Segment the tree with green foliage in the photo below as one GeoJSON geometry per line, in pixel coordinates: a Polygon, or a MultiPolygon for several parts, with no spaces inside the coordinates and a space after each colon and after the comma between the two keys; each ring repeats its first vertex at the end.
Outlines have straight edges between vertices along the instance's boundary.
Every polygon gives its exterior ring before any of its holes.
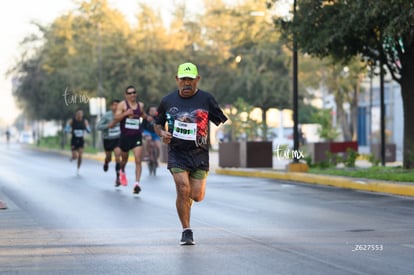
{"type": "Polygon", "coordinates": [[[331,60],[326,63],[326,67],[323,71],[324,75],[322,78],[322,84],[328,91],[328,93],[334,96],[336,107],[336,111],[335,115],[342,132],[343,139],[347,141],[353,140],[354,142],[357,138],[357,120],[358,96],[361,91],[361,84],[365,75],[365,69],[359,59],[353,59],[347,64],[337,63],[331,60]],[[345,104],[349,106],[349,114],[344,108],[345,104]]]}
{"type": "Polygon", "coordinates": [[[103,86],[103,95],[111,99],[113,95],[114,83],[118,83],[119,79],[113,77],[117,69],[113,64],[108,64],[107,60],[112,60],[118,56],[124,56],[123,52],[116,51],[116,44],[124,44],[125,38],[120,37],[120,34],[128,34],[128,26],[120,13],[115,10],[110,10],[105,1],[94,0],[89,3],[83,2],[79,9],[79,13],[72,12],[59,17],[49,26],[37,25],[42,35],[35,37],[29,37],[25,41],[27,52],[16,66],[14,71],[18,78],[18,85],[14,93],[23,106],[25,111],[29,113],[33,119],[66,119],[73,114],[74,109],[81,107],[86,110],[88,109],[87,102],[78,100],[81,96],[89,98],[98,95],[98,86],[101,79],[103,86]],[[107,59],[108,54],[113,56],[107,59]],[[99,77],[101,71],[103,76],[99,77]]]}
{"type": "Polygon", "coordinates": [[[335,141],[335,140],[339,135],[340,134],[337,129],[333,124],[332,121],[332,110],[330,109],[319,109],[319,111],[313,114],[313,119],[319,123],[321,127],[318,130],[319,137],[327,141],[335,141]]]}
{"type": "Polygon", "coordinates": [[[239,97],[234,103],[224,110],[229,119],[229,123],[224,126],[225,132],[229,133],[230,141],[241,139],[252,140],[257,140],[259,132],[259,123],[249,117],[250,113],[254,110],[254,106],[246,102],[243,98],[239,97]]]}
{"type": "MultiPolygon", "coordinates": [[[[254,11],[264,11],[263,1],[246,0],[232,6],[221,0],[205,1],[206,11],[201,17],[189,13],[184,4],[176,5],[170,27],[165,27],[157,11],[146,5],[138,5],[137,24],[132,26],[119,11],[110,7],[107,0],[77,1],[78,6],[55,19],[50,25],[37,24],[40,35],[27,37],[25,45],[27,50],[13,71],[19,84],[14,95],[32,119],[52,119],[64,121],[72,115],[75,108],[81,107],[88,112],[87,102],[78,102],[81,97],[89,98],[99,96],[105,97],[108,103],[113,98],[121,98],[125,87],[131,83],[136,86],[140,99],[148,105],[157,105],[162,96],[176,87],[175,81],[176,65],[186,61],[197,63],[202,79],[200,87],[213,93],[221,104],[234,104],[239,97],[252,106],[262,108],[264,116],[269,108],[287,108],[291,106],[291,96],[289,84],[290,72],[290,53],[280,42],[280,34],[274,27],[268,17],[256,17],[254,11]],[[79,100],[66,101],[65,92],[79,100]]],[[[263,125],[263,137],[267,137],[265,125],[263,125]]],[[[303,99],[306,90],[301,88],[303,99]]]]}
{"type": "Polygon", "coordinates": [[[22,109],[33,119],[60,120],[63,128],[68,118],[72,117],[76,108],[81,108],[88,114],[88,105],[90,97],[105,96],[110,99],[114,98],[113,91],[114,83],[119,83],[119,79],[112,76],[116,73],[117,67],[106,61],[126,55],[118,50],[117,44],[123,45],[129,30],[128,25],[120,12],[109,8],[106,0],[94,0],[89,2],[82,2],[76,12],[72,11],[55,19],[51,25],[45,26],[35,24],[40,32],[37,36],[31,35],[26,38],[23,44],[27,50],[12,72],[15,73],[18,84],[14,92],[22,109]],[[113,58],[106,58],[111,54],[113,58]]]}
{"type": "Polygon", "coordinates": [[[263,116],[262,121],[263,140],[267,138],[266,112],[270,108],[285,108],[290,107],[291,97],[290,98],[288,59],[287,51],[279,41],[279,33],[275,30],[271,21],[267,20],[265,12],[262,16],[255,16],[255,12],[265,10],[264,2],[246,1],[234,8],[227,8],[225,2],[218,0],[207,4],[205,19],[206,23],[206,36],[215,43],[216,50],[222,55],[222,69],[218,68],[212,77],[217,80],[212,88],[227,91],[218,96],[219,100],[229,103],[240,97],[251,105],[261,108],[263,116]]]}
{"type": "MultiPolygon", "coordinates": [[[[413,19],[414,5],[412,1],[400,0],[378,0],[374,1],[346,0],[296,0],[298,4],[297,14],[292,22],[282,22],[282,31],[289,36],[294,32],[300,49],[313,56],[322,57],[330,56],[339,61],[347,62],[356,56],[368,60],[371,65],[380,64],[385,64],[393,79],[400,84],[404,111],[404,155],[403,164],[404,168],[414,168],[414,127],[411,127],[410,122],[414,117],[414,69],[414,23],[413,19]]],[[[277,0],[267,0],[269,6],[277,0]]]]}

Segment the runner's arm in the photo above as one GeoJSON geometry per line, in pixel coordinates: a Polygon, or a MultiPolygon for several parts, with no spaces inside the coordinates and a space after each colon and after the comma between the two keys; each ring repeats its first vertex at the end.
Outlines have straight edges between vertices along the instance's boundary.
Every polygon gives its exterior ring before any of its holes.
{"type": "Polygon", "coordinates": [[[156,134],[160,137],[162,141],[166,144],[170,143],[172,138],[172,134],[168,131],[167,132],[165,126],[167,122],[166,119],[166,114],[165,109],[163,106],[163,102],[161,102],[161,103],[157,109],[157,116],[155,119],[154,130],[156,134]]]}
{"type": "Polygon", "coordinates": [[[109,125],[109,122],[106,115],[104,115],[99,121],[96,127],[99,131],[105,130],[109,128],[108,123],[109,125]]]}
{"type": "Polygon", "coordinates": [[[127,112],[126,111],[125,101],[122,101],[122,102],[118,104],[114,117],[114,121],[116,122],[120,122],[122,120],[127,116],[130,114],[127,112]]]}
{"type": "Polygon", "coordinates": [[[173,135],[169,132],[164,130],[166,129],[161,125],[159,124],[155,124],[154,126],[154,130],[156,134],[160,137],[163,142],[167,144],[171,142],[172,136],[173,135]]]}
{"type": "Polygon", "coordinates": [[[145,111],[144,108],[144,103],[140,102],[139,101],[140,110],[142,110],[141,115],[142,118],[146,120],[147,120],[148,116],[145,111]]]}
{"type": "Polygon", "coordinates": [[[65,127],[65,131],[66,133],[70,133],[72,125],[72,119],[70,119],[67,123],[65,127]]]}
{"type": "Polygon", "coordinates": [[[85,128],[87,133],[91,133],[91,129],[88,121],[86,119],[85,122],[85,128]]]}

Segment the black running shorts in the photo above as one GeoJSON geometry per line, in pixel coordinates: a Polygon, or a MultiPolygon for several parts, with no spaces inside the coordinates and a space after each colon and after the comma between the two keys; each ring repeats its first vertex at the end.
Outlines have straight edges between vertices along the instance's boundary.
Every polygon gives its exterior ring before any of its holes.
{"type": "Polygon", "coordinates": [[[114,139],[103,139],[103,146],[105,151],[112,151],[116,148],[119,147],[120,142],[120,138],[116,138],[114,139]]]}
{"type": "Polygon", "coordinates": [[[72,137],[71,142],[71,148],[72,150],[76,150],[84,147],[84,139],[83,137],[81,138],[72,137]]]}
{"type": "Polygon", "coordinates": [[[193,172],[197,170],[202,170],[209,171],[209,155],[208,151],[204,150],[203,148],[199,148],[191,150],[177,150],[170,147],[168,153],[168,160],[167,167],[168,169],[177,168],[187,171],[193,172]]]}
{"type": "Polygon", "coordinates": [[[120,139],[119,146],[123,152],[127,152],[138,146],[142,146],[142,135],[140,134],[132,136],[123,136],[121,135],[120,139]]]}

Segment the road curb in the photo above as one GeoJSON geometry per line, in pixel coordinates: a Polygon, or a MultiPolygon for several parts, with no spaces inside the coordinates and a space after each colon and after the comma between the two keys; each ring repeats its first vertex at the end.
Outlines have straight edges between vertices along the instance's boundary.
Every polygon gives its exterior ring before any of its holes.
{"type": "Polygon", "coordinates": [[[383,193],[406,196],[414,196],[414,185],[407,183],[403,183],[387,181],[381,181],[334,176],[319,175],[306,173],[270,171],[263,170],[241,169],[219,168],[215,170],[216,174],[237,176],[250,177],[265,178],[276,179],[299,182],[311,184],[331,186],[341,188],[383,193]]]}

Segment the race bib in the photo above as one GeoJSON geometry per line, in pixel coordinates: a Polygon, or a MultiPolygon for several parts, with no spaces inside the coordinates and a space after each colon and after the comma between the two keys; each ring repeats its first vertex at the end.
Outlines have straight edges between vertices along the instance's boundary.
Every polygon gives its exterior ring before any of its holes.
{"type": "Polygon", "coordinates": [[[74,136],[79,138],[84,136],[84,130],[80,129],[75,129],[74,132],[74,136]]]}
{"type": "Polygon", "coordinates": [[[180,139],[187,140],[196,140],[197,127],[197,123],[193,123],[183,122],[175,120],[174,123],[173,136],[180,139]]]}
{"type": "Polygon", "coordinates": [[[112,137],[119,136],[120,134],[120,129],[118,125],[117,127],[109,128],[108,131],[108,136],[112,137]]]}
{"type": "Polygon", "coordinates": [[[128,129],[138,130],[139,129],[140,121],[139,119],[127,118],[125,122],[125,128],[128,129]]]}

